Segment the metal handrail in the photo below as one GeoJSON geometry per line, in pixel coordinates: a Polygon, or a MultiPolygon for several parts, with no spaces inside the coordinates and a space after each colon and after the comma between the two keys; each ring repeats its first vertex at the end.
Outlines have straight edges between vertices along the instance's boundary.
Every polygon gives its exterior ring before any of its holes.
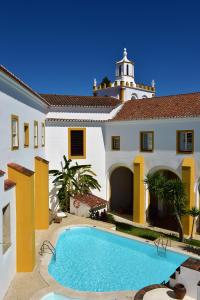
{"type": "Polygon", "coordinates": [[[40,250],[39,254],[42,255],[45,253],[49,253],[46,251],[46,248],[50,251],[53,256],[56,257],[56,250],[55,248],[49,240],[45,240],[40,248],[40,250]]]}
{"type": "Polygon", "coordinates": [[[170,239],[163,236],[160,236],[159,238],[154,241],[154,243],[157,248],[157,252],[159,255],[159,250],[163,249],[165,254],[166,252],[166,250],[169,245],[171,248],[171,241],[170,239]]]}

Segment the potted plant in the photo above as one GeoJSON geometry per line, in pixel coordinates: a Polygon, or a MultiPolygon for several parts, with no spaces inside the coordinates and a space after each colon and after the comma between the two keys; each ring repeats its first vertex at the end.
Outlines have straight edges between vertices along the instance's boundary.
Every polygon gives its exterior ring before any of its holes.
{"type": "Polygon", "coordinates": [[[184,285],[180,283],[177,283],[174,287],[175,298],[178,299],[183,299],[186,293],[186,289],[184,285]]]}

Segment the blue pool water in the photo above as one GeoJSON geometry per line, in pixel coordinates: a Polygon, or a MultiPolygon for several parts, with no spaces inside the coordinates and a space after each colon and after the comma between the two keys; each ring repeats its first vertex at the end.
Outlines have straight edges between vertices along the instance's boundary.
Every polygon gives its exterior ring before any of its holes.
{"type": "Polygon", "coordinates": [[[56,259],[52,258],[48,268],[50,275],[58,282],[62,285],[76,290],[83,291],[103,292],[110,291],[137,290],[151,284],[160,283],[164,281],[168,281],[170,276],[180,264],[184,262],[188,257],[184,255],[170,251],[166,251],[166,256],[158,256],[156,247],[142,242],[126,238],[91,227],[76,227],[64,231],[60,236],[56,245],[56,259]]]}

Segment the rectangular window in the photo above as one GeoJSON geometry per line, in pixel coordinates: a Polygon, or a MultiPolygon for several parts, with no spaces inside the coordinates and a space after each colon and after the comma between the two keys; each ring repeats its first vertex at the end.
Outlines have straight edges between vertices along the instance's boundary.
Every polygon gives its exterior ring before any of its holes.
{"type": "Polygon", "coordinates": [[[34,121],[34,148],[38,148],[38,122],[36,121],[34,121]]]}
{"type": "Polygon", "coordinates": [[[29,124],[28,123],[24,123],[24,147],[29,147],[29,124]]]}
{"type": "Polygon", "coordinates": [[[177,152],[180,153],[192,153],[194,149],[194,131],[192,130],[185,130],[181,131],[177,131],[177,152]]]}
{"type": "Polygon", "coordinates": [[[11,234],[10,217],[10,204],[7,204],[2,210],[3,227],[3,255],[6,252],[11,245],[11,234]]]}
{"type": "Polygon", "coordinates": [[[11,146],[12,150],[15,150],[19,148],[19,121],[18,116],[12,115],[11,118],[11,146]]]}
{"type": "Polygon", "coordinates": [[[152,152],[154,147],[154,132],[152,131],[147,131],[145,132],[141,132],[140,135],[140,151],[145,152],[152,152]]]}
{"type": "Polygon", "coordinates": [[[120,150],[120,136],[112,136],[112,141],[111,139],[112,145],[112,150],[120,150]]]}
{"type": "Polygon", "coordinates": [[[81,129],[81,128],[76,129],[76,128],[73,129],[69,128],[68,131],[68,157],[74,159],[85,159],[86,157],[86,130],[85,128],[81,129]]]}
{"type": "Polygon", "coordinates": [[[42,125],[41,130],[41,141],[43,148],[45,145],[45,123],[44,122],[40,125],[42,125]]]}

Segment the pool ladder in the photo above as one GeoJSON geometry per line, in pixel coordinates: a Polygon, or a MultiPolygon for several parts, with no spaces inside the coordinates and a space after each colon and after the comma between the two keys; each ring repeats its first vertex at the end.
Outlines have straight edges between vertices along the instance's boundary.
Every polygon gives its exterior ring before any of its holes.
{"type": "Polygon", "coordinates": [[[45,240],[42,244],[42,247],[41,245],[39,253],[41,256],[45,253],[49,253],[50,250],[50,255],[51,253],[54,257],[55,259],[56,257],[56,250],[55,248],[49,240],[45,240]]]}
{"type": "Polygon", "coordinates": [[[157,248],[157,254],[159,255],[166,254],[166,250],[169,245],[171,248],[171,241],[170,239],[163,236],[160,236],[159,238],[154,241],[154,243],[157,248]]]}

